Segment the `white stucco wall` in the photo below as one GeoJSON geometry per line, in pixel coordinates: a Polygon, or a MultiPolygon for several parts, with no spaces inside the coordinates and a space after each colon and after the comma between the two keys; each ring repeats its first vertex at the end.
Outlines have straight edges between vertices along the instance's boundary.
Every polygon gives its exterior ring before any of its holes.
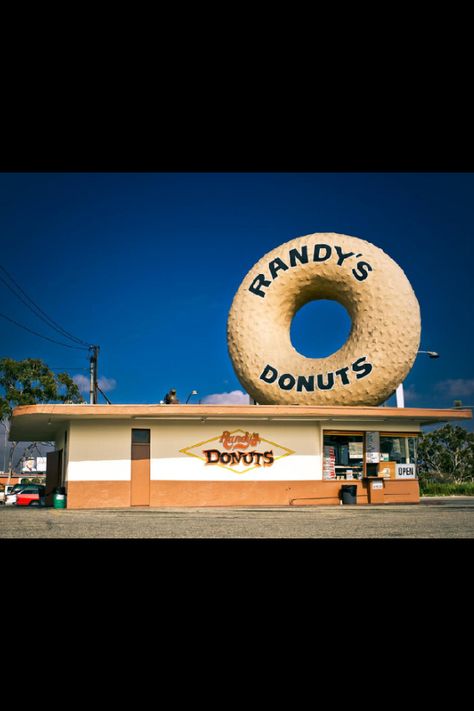
{"type": "Polygon", "coordinates": [[[363,421],[359,420],[359,421],[341,423],[337,421],[325,421],[321,422],[321,430],[338,431],[365,431],[392,432],[396,433],[413,432],[420,432],[420,425],[412,423],[393,423],[363,421]]]}
{"type": "Polygon", "coordinates": [[[112,420],[107,422],[97,420],[93,421],[72,421],[69,430],[67,480],[72,481],[125,481],[131,479],[131,428],[151,429],[151,458],[150,467],[152,480],[239,481],[316,480],[322,479],[322,464],[321,455],[324,430],[339,431],[363,431],[367,430],[399,432],[415,432],[420,430],[420,425],[361,422],[348,423],[328,422],[285,422],[251,421],[247,422],[189,421],[158,422],[151,420],[136,421],[130,420],[112,420]],[[219,439],[224,431],[232,432],[236,430],[259,433],[261,440],[253,449],[259,452],[272,450],[276,459],[271,466],[257,466],[237,467],[205,464],[203,449],[214,449],[225,451],[219,439]]]}
{"type": "Polygon", "coordinates": [[[69,439],[69,452],[68,481],[130,480],[131,474],[131,430],[132,426],[130,420],[120,421],[112,421],[105,422],[97,420],[93,421],[72,421],[70,426],[69,439]]]}
{"type": "Polygon", "coordinates": [[[103,422],[97,420],[86,422],[71,422],[69,437],[69,454],[68,481],[129,480],[131,475],[131,428],[151,429],[151,458],[150,467],[152,480],[219,480],[225,481],[252,480],[290,480],[321,479],[322,474],[319,427],[317,423],[262,423],[255,421],[246,423],[238,422],[191,422],[115,421],[103,422]],[[235,429],[258,433],[262,440],[254,449],[260,452],[272,450],[276,459],[271,466],[246,467],[251,470],[240,474],[235,468],[216,465],[208,465],[200,458],[204,448],[216,448],[224,452],[223,445],[217,441],[225,430],[231,432],[235,429]],[[180,451],[206,441],[212,441],[192,449],[193,456],[180,451]],[[288,455],[286,449],[292,450],[288,455]]]}
{"type": "Polygon", "coordinates": [[[322,479],[322,473],[319,424],[315,423],[273,423],[253,421],[245,422],[225,422],[188,423],[170,422],[152,426],[151,473],[151,480],[199,480],[246,481],[307,480],[322,479]],[[215,448],[224,452],[223,444],[218,441],[224,431],[231,432],[235,430],[244,430],[236,435],[242,434],[246,431],[258,433],[262,441],[255,447],[244,451],[255,450],[261,452],[272,450],[275,456],[275,461],[270,467],[258,466],[241,473],[233,466],[208,465],[200,458],[203,449],[215,448]],[[181,452],[182,449],[191,449],[194,456],[181,452]],[[291,450],[292,454],[287,454],[283,448],[291,450]],[[191,447],[204,442],[199,447],[191,447]]]}

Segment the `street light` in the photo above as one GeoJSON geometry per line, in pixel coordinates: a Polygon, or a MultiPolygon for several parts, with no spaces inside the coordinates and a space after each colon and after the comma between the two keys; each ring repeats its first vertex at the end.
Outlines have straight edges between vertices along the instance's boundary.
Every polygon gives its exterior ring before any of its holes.
{"type": "MultiPolygon", "coordinates": [[[[405,408],[404,402],[404,398],[403,381],[396,389],[396,406],[399,408],[405,408]]],[[[426,354],[432,359],[436,359],[440,357],[438,353],[433,351],[417,351],[417,354],[426,354]]]]}
{"type": "Polygon", "coordinates": [[[198,393],[198,391],[196,390],[192,390],[192,391],[188,396],[185,404],[189,404],[188,403],[190,399],[193,395],[197,395],[198,393]]]}

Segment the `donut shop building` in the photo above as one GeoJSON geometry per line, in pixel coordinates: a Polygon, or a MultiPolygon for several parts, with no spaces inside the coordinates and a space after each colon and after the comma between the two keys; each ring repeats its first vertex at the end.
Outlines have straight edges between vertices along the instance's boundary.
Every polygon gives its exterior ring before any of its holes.
{"type": "Polygon", "coordinates": [[[419,352],[421,332],[420,306],[404,271],[379,247],[356,237],[334,233],[316,233],[290,240],[263,256],[244,278],[230,307],[227,326],[227,345],[234,370],[245,392],[260,405],[38,405],[17,407],[13,414],[10,437],[14,441],[55,441],[55,450],[47,458],[47,497],[51,500],[55,486],[65,486],[68,508],[104,508],[138,506],[271,506],[339,504],[350,487],[351,504],[417,503],[420,499],[417,472],[417,440],[423,426],[473,418],[471,410],[396,408],[383,405],[403,383],[419,352]],[[310,300],[333,299],[345,307],[353,322],[346,344],[326,358],[309,358],[297,352],[291,343],[290,328],[295,313],[310,300]]]}
{"type": "Polygon", "coordinates": [[[357,504],[418,503],[417,440],[423,426],[449,422],[460,423],[473,417],[470,410],[402,408],[380,406],[224,405],[50,405],[18,406],[13,413],[10,438],[14,441],[55,441],[55,450],[47,456],[47,491],[50,503],[55,486],[66,487],[67,508],[252,506],[311,506],[340,504],[342,485],[356,485],[357,504]]]}

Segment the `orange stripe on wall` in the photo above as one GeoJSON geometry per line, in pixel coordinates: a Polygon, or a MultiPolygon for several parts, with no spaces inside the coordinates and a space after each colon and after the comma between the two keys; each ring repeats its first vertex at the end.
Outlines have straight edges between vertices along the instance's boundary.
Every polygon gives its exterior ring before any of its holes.
{"type": "Polygon", "coordinates": [[[339,491],[341,483],[314,481],[273,481],[269,482],[255,481],[244,482],[192,481],[186,482],[165,480],[167,481],[152,481],[150,504],[154,506],[252,506],[279,505],[286,506],[291,505],[293,499],[303,499],[308,505],[339,504],[339,491]]]}
{"type": "MultiPolygon", "coordinates": [[[[322,481],[225,482],[211,481],[154,481],[150,482],[150,506],[155,507],[201,507],[224,506],[286,506],[290,505],[303,506],[338,505],[341,485],[349,483],[357,485],[357,504],[368,504],[367,489],[364,482],[322,481]]],[[[85,482],[76,481],[68,483],[67,508],[121,508],[130,506],[130,482],[102,481],[85,482]]],[[[407,481],[384,481],[384,503],[419,503],[419,491],[417,479],[407,481]]]]}
{"type": "Polygon", "coordinates": [[[91,481],[87,482],[79,481],[69,481],[67,484],[67,508],[121,508],[130,506],[130,481],[91,481]]]}

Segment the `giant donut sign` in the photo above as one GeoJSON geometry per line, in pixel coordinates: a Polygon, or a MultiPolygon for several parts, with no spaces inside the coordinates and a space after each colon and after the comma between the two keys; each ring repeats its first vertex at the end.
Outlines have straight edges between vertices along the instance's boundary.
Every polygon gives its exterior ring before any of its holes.
{"type": "Polygon", "coordinates": [[[333,233],[315,233],[286,242],[265,255],[247,274],[236,293],[229,313],[227,332],[229,353],[238,379],[249,394],[260,404],[351,405],[379,405],[389,397],[410,371],[419,347],[421,328],[419,304],[408,280],[401,268],[383,251],[367,241],[355,237],[333,233]],[[352,320],[352,328],[347,341],[339,350],[326,358],[307,358],[296,351],[290,340],[290,327],[295,313],[307,302],[318,299],[332,299],[344,305],[352,320]]]}

